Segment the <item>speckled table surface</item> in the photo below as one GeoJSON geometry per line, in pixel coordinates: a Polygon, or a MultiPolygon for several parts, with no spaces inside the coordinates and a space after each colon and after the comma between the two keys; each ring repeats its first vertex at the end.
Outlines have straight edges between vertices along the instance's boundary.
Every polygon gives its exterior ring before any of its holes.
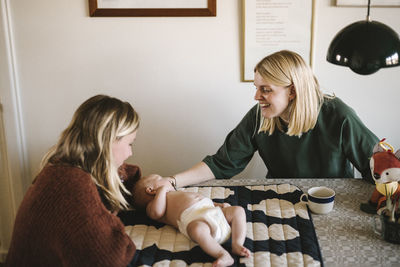
{"type": "Polygon", "coordinates": [[[289,183],[295,185],[305,192],[310,188],[314,186],[324,186],[332,188],[336,193],[334,207],[333,211],[325,215],[311,214],[317,235],[325,266],[340,266],[344,267],[351,266],[353,267],[360,266],[366,267],[371,266],[400,266],[400,245],[390,243],[384,240],[374,231],[374,221],[379,222],[379,217],[362,212],[359,207],[361,203],[366,203],[374,190],[374,186],[359,179],[231,179],[227,180],[212,180],[198,185],[217,186],[232,186],[289,183]]]}

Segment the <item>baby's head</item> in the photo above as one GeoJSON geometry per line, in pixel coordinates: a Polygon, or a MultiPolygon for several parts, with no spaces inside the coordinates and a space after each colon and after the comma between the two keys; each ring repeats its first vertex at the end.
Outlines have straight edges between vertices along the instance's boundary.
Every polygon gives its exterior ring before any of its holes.
{"type": "Polygon", "coordinates": [[[132,191],[133,201],[133,207],[139,210],[143,210],[146,209],[147,204],[153,200],[156,192],[158,188],[164,185],[172,186],[168,180],[161,177],[161,176],[153,174],[142,178],[138,180],[134,187],[132,191]]]}

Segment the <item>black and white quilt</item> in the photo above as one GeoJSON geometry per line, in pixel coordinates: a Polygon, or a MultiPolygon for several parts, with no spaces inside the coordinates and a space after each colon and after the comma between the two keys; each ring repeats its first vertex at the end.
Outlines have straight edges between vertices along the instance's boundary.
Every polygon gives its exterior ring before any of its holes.
{"type": "MultiPolygon", "coordinates": [[[[242,206],[246,210],[247,224],[247,233],[244,245],[251,251],[251,255],[248,259],[232,255],[235,260],[235,266],[323,266],[322,258],[313,224],[306,204],[299,201],[303,192],[296,186],[288,184],[278,185],[240,186],[208,187],[189,187],[178,190],[198,192],[211,199],[215,202],[226,203],[242,206]]],[[[187,238],[173,227],[156,222],[150,219],[143,213],[132,211],[121,216],[122,220],[126,226],[126,231],[136,245],[137,250],[132,266],[211,266],[214,259],[203,252],[197,244],[187,238]]],[[[231,251],[230,240],[221,245],[227,250],[231,251]]]]}

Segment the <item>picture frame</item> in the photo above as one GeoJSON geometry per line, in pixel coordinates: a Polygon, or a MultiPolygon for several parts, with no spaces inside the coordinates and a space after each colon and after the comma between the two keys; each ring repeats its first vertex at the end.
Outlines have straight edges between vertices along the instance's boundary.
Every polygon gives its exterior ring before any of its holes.
{"type": "Polygon", "coordinates": [[[204,16],[216,16],[216,0],[145,0],[147,1],[139,0],[89,0],[89,15],[92,17],[181,17],[204,16]]]}
{"type": "Polygon", "coordinates": [[[319,0],[242,0],[242,65],[242,73],[241,82],[253,82],[254,74],[254,68],[258,62],[268,55],[281,50],[290,50],[296,52],[307,62],[313,67],[314,25],[315,1],[319,0]]]}
{"type": "MultiPolygon", "coordinates": [[[[354,7],[357,6],[368,6],[368,0],[336,0],[336,6],[354,7]]],[[[373,0],[371,2],[371,6],[378,7],[400,7],[400,0],[377,0],[373,1],[373,0]]]]}

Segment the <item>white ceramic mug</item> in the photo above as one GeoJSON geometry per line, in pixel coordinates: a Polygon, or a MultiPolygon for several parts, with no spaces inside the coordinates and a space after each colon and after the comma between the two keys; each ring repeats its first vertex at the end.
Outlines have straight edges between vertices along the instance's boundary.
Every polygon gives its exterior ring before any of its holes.
{"type": "Polygon", "coordinates": [[[326,214],[330,212],[333,208],[335,195],[335,191],[327,187],[321,186],[319,187],[314,187],[310,188],[307,192],[307,194],[303,194],[300,198],[301,203],[302,202],[306,202],[308,206],[313,213],[320,214],[326,214]],[[307,201],[303,201],[303,197],[307,199],[307,201]]]}

